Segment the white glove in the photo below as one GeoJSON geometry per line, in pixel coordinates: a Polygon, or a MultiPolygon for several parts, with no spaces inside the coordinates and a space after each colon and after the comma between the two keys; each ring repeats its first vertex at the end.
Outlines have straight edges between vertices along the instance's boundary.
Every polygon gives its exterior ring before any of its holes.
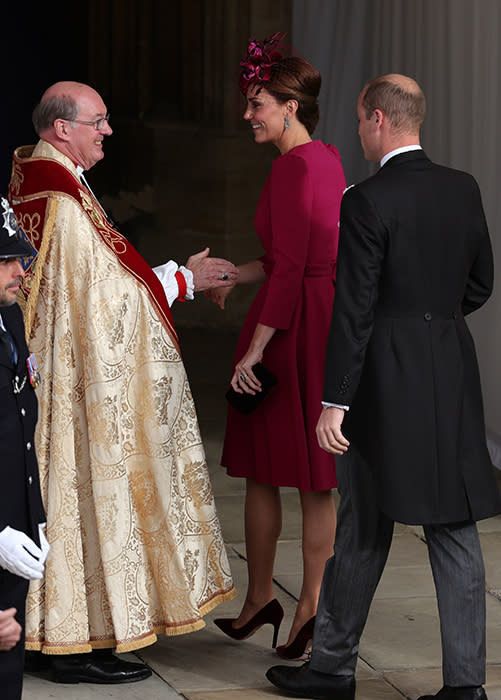
{"type": "Polygon", "coordinates": [[[34,579],[41,579],[43,575],[42,551],[25,533],[7,526],[0,533],[0,566],[14,574],[29,580],[34,579]]]}
{"type": "Polygon", "coordinates": [[[45,532],[46,523],[39,523],[38,530],[39,528],[39,533],[40,543],[42,555],[39,561],[43,564],[47,557],[50,547],[46,537],[45,532]]]}

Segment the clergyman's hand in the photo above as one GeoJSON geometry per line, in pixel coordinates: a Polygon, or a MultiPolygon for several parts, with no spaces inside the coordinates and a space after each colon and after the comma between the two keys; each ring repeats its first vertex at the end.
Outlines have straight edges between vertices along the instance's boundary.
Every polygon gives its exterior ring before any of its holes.
{"type": "Polygon", "coordinates": [[[316,427],[316,431],[318,442],[321,448],[331,453],[340,455],[346,452],[349,446],[349,442],[342,433],[341,427],[344,417],[345,410],[337,407],[329,407],[323,409],[316,427]]]}
{"type": "Polygon", "coordinates": [[[208,247],[204,250],[191,256],[186,263],[186,268],[193,272],[194,292],[220,287],[230,287],[234,285],[239,276],[239,272],[235,265],[224,259],[208,257],[210,250],[208,247]]]}

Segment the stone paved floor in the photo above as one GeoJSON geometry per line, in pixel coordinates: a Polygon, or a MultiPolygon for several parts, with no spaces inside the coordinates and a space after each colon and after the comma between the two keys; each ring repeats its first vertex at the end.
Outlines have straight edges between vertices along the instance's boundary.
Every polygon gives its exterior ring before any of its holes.
{"type": "MultiPolygon", "coordinates": [[[[265,678],[263,673],[271,665],[281,662],[271,648],[272,627],[265,626],[249,640],[237,643],[224,636],[211,622],[215,616],[233,616],[240,608],[246,588],[245,548],[243,542],[243,509],[244,487],[240,480],[230,479],[219,466],[225,407],[224,394],[236,338],[229,333],[183,329],[180,334],[184,357],[195,398],[220,518],[239,597],[219,607],[206,618],[207,625],[201,631],[175,638],[162,638],[155,644],[136,653],[155,670],[150,679],[135,684],[112,686],[54,684],[38,676],[26,674],[23,700],[104,700],[109,698],[128,700],[261,700],[281,697],[265,678]]],[[[357,670],[357,700],[415,700],[420,694],[436,692],[441,686],[439,626],[432,579],[421,529],[398,525],[386,569],[377,591],[360,647],[360,659],[357,670]]],[[[489,700],[501,700],[501,517],[479,523],[480,535],[486,562],[487,636],[488,665],[486,686],[489,700]]],[[[276,593],[286,612],[279,642],[283,643],[292,618],[301,583],[300,519],[297,495],[291,488],[283,491],[284,525],[275,568],[276,593]]]]}

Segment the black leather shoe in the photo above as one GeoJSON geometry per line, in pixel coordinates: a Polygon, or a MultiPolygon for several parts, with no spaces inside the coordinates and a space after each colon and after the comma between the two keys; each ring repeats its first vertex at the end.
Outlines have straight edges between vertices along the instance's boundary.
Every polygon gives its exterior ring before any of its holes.
{"type": "Polygon", "coordinates": [[[435,695],[430,695],[422,696],[417,700],[487,700],[487,696],[483,687],[482,686],[470,687],[453,687],[445,686],[435,695]]]}
{"type": "Polygon", "coordinates": [[[25,652],[24,671],[30,673],[37,673],[45,671],[49,668],[50,662],[50,657],[44,654],[40,651],[33,651],[27,650],[25,652]]]}
{"type": "Polygon", "coordinates": [[[267,679],[277,687],[295,697],[306,698],[312,698],[316,700],[355,700],[355,678],[351,676],[339,676],[321,673],[309,668],[309,661],[299,667],[285,666],[272,666],[266,673],[267,679]]]}
{"type": "Polygon", "coordinates": [[[48,678],[54,682],[73,684],[83,682],[101,684],[115,684],[139,681],[151,677],[152,671],[148,666],[138,663],[123,661],[113,654],[86,653],[82,654],[61,655],[52,656],[48,678]]]}

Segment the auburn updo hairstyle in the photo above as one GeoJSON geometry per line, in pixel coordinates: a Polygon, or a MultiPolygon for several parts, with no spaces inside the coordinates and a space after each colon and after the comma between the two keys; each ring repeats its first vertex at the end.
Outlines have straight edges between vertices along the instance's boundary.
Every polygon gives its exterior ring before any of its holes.
{"type": "Polygon", "coordinates": [[[300,56],[294,55],[283,56],[281,43],[284,36],[277,32],[272,36],[261,41],[254,39],[249,40],[246,57],[240,62],[241,71],[239,81],[241,91],[245,96],[250,85],[261,85],[276,99],[278,103],[283,104],[289,100],[295,100],[298,104],[297,117],[311,135],[318,124],[319,116],[318,96],[321,85],[321,75],[310,63],[300,56]]]}
{"type": "Polygon", "coordinates": [[[305,127],[310,135],[314,132],[319,120],[319,112],[318,97],[321,85],[321,75],[310,63],[300,56],[291,56],[280,59],[272,65],[270,80],[262,85],[281,105],[292,99],[297,101],[298,105],[296,116],[305,127]]]}

